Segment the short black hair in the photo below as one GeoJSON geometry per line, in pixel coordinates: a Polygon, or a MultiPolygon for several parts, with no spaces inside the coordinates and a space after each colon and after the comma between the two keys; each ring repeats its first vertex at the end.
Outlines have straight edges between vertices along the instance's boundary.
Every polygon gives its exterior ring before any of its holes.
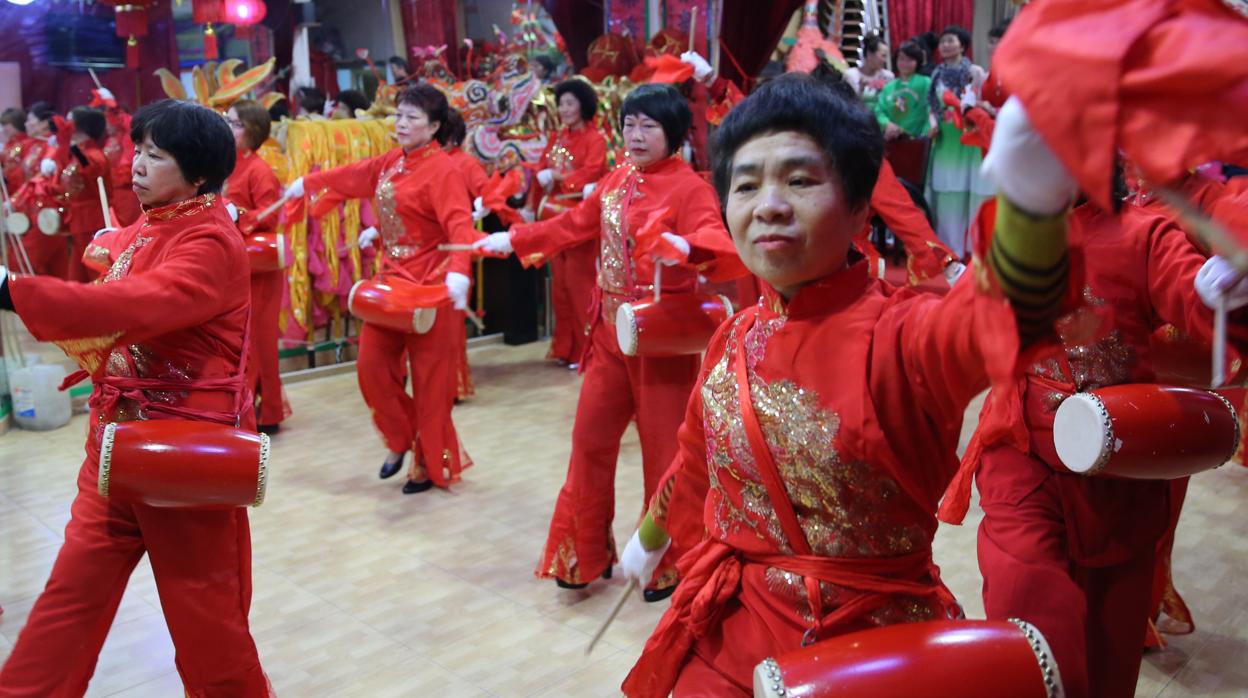
{"type": "Polygon", "coordinates": [[[644,115],[660,123],[663,129],[667,142],[669,155],[675,153],[681,146],[690,128],[692,121],[691,111],[686,100],[676,88],[667,84],[654,83],[641,85],[635,89],[625,98],[620,111],[621,128],[625,117],[632,115],[644,115]]]}
{"type": "Polygon", "coordinates": [[[876,119],[855,100],[851,100],[841,89],[830,86],[810,75],[789,73],[772,80],[761,86],[729,113],[715,133],[712,148],[712,167],[713,181],[722,203],[726,202],[730,185],[734,156],[744,144],[757,136],[787,131],[805,134],[818,144],[841,183],[844,195],[851,208],[856,210],[868,203],[876,182],[883,157],[884,143],[876,119]]]}
{"type": "Polygon", "coordinates": [[[356,110],[367,110],[370,106],[369,101],[362,92],[355,90],[342,90],[337,96],[336,101],[340,104],[347,106],[352,117],[356,110]]]}
{"type": "Polygon", "coordinates": [[[957,38],[964,51],[969,50],[971,43],[971,34],[964,28],[957,25],[949,25],[941,32],[940,36],[953,35],[957,38]]]}
{"type": "Polygon", "coordinates": [[[447,129],[445,145],[460,146],[466,137],[467,131],[465,122],[460,111],[454,108],[449,108],[447,116],[447,129]]]}
{"type": "Polygon", "coordinates": [[[928,57],[933,58],[939,42],[937,35],[931,31],[927,31],[915,36],[912,40],[918,42],[925,50],[928,57]]]}
{"type": "Polygon", "coordinates": [[[990,39],[1001,39],[1007,31],[1012,19],[1007,17],[991,28],[988,32],[987,37],[990,39]]]}
{"type": "Polygon", "coordinates": [[[878,50],[883,41],[879,35],[871,34],[866,37],[863,42],[863,55],[871,54],[878,50]]]}
{"type": "Polygon", "coordinates": [[[909,40],[901,44],[898,50],[899,55],[903,54],[916,61],[917,67],[921,67],[925,64],[927,56],[926,50],[916,40],[909,40]]]}
{"type": "Polygon", "coordinates": [[[290,109],[288,100],[282,99],[274,103],[268,110],[271,121],[275,122],[290,116],[290,109]]]}
{"type": "Polygon", "coordinates": [[[26,112],[22,109],[18,107],[12,107],[4,110],[0,115],[0,124],[10,125],[19,132],[25,133],[26,129],[25,125],[26,117],[26,112]]]}
{"type": "Polygon", "coordinates": [[[322,114],[326,101],[326,96],[323,91],[315,87],[302,87],[298,89],[296,97],[299,105],[304,111],[313,114],[322,114]]]}
{"type": "Polygon", "coordinates": [[[552,58],[546,55],[540,55],[540,54],[533,57],[532,62],[539,64],[545,69],[547,76],[551,76],[555,71],[556,66],[552,58]]]}
{"type": "Polygon", "coordinates": [[[449,116],[449,104],[444,94],[438,89],[427,83],[419,83],[408,87],[401,92],[397,101],[398,105],[406,104],[418,107],[423,111],[430,122],[439,122],[439,127],[434,138],[444,146],[447,142],[447,135],[450,129],[449,116]]]}
{"type": "Polygon", "coordinates": [[[564,94],[571,94],[578,100],[582,119],[588,122],[595,116],[597,108],[597,96],[595,90],[586,81],[574,78],[560,82],[555,88],[555,94],[556,104],[564,94]]]}
{"type": "Polygon", "coordinates": [[[90,107],[80,106],[70,111],[75,131],[83,133],[91,139],[100,142],[104,137],[107,131],[107,122],[102,111],[90,107]]]}
{"type": "Polygon", "coordinates": [[[55,111],[52,105],[46,101],[37,101],[31,105],[27,111],[29,115],[33,115],[38,121],[46,121],[55,133],[56,128],[53,119],[55,111]]]}
{"type": "Polygon", "coordinates": [[[150,136],[155,145],[173,156],[184,178],[191,183],[203,179],[196,194],[217,192],[234,169],[236,157],[236,148],[232,131],[219,114],[210,109],[191,102],[165,99],[140,108],[133,118],[131,126],[131,139],[137,146],[150,136]]]}
{"type": "Polygon", "coordinates": [[[410,66],[407,60],[402,57],[396,55],[391,57],[388,61],[389,65],[401,67],[406,72],[410,73],[410,66]]]}

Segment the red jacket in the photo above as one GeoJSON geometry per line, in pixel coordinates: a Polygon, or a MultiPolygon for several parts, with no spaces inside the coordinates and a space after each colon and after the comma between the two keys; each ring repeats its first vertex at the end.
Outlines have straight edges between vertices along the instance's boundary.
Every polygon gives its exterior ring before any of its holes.
{"type": "Polygon", "coordinates": [[[276,212],[271,214],[262,221],[257,220],[257,216],[281,198],[282,188],[271,168],[261,157],[249,150],[239,150],[235,168],[227,180],[225,191],[227,200],[239,208],[238,228],[245,234],[270,232],[275,229],[279,216],[276,212]]]}

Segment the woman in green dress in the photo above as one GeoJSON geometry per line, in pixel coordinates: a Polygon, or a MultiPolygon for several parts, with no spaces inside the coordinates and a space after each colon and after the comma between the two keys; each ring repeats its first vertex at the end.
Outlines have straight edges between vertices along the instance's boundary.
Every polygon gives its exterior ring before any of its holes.
{"type": "Polygon", "coordinates": [[[929,135],[933,140],[929,163],[926,197],[935,218],[937,236],[960,257],[965,257],[967,227],[982,201],[994,193],[991,185],[979,177],[981,158],[979,148],[961,144],[961,132],[953,123],[952,110],[944,105],[943,96],[946,91],[960,97],[968,89],[978,95],[986,72],[964,56],[970,42],[970,34],[959,26],[949,26],[942,32],[938,46],[942,61],[933,72],[928,93],[929,117],[929,135]]]}
{"type": "Polygon", "coordinates": [[[929,127],[929,115],[928,94],[931,82],[930,78],[916,72],[926,59],[924,50],[915,41],[906,41],[900,46],[896,59],[898,77],[884,86],[873,105],[875,113],[886,140],[890,141],[903,137],[923,138],[929,127]]]}

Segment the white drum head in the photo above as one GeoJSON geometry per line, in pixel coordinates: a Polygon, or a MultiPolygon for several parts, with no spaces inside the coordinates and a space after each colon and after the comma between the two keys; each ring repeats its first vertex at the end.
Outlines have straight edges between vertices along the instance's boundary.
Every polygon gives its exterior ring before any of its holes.
{"type": "Polygon", "coordinates": [[[617,339],[621,352],[628,357],[636,354],[638,347],[638,330],[632,305],[624,302],[617,310],[615,324],[617,339]]]}
{"type": "Polygon", "coordinates": [[[768,658],[756,665],[753,677],[754,698],[783,698],[786,694],[786,688],[778,665],[774,658],[768,658]]]}
{"type": "Polygon", "coordinates": [[[363,279],[354,283],[349,292],[348,299],[348,310],[352,315],[356,315],[356,311],[354,307],[354,297],[357,290],[366,280],[363,279]]]}
{"type": "Polygon", "coordinates": [[[20,236],[29,231],[30,227],[30,218],[24,213],[19,211],[15,211],[8,214],[5,218],[5,227],[9,233],[20,236]]]}
{"type": "Polygon", "coordinates": [[[1056,453],[1065,467],[1073,472],[1090,475],[1100,471],[1120,445],[1116,442],[1108,412],[1101,401],[1094,394],[1078,393],[1064,400],[1056,412],[1053,427],[1053,436],[1056,453]]]}
{"type": "Polygon", "coordinates": [[[46,235],[55,235],[60,232],[61,224],[61,217],[58,210],[50,208],[45,208],[38,211],[36,222],[40,231],[46,235]]]}
{"type": "Polygon", "coordinates": [[[285,237],[284,233],[279,233],[275,235],[276,239],[278,262],[279,268],[284,270],[288,265],[285,244],[285,237]]]}
{"type": "Polygon", "coordinates": [[[413,313],[413,329],[416,334],[424,334],[430,331],[436,320],[437,308],[417,308],[413,313]]]}

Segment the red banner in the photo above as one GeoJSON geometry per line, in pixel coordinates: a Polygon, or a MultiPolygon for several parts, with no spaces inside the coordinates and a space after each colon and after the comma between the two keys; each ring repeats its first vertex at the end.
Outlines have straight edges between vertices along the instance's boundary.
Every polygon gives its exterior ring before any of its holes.
{"type": "Polygon", "coordinates": [[[607,26],[606,33],[628,34],[638,48],[643,48],[648,38],[647,15],[648,4],[646,0],[604,0],[604,18],[607,26]]]}

